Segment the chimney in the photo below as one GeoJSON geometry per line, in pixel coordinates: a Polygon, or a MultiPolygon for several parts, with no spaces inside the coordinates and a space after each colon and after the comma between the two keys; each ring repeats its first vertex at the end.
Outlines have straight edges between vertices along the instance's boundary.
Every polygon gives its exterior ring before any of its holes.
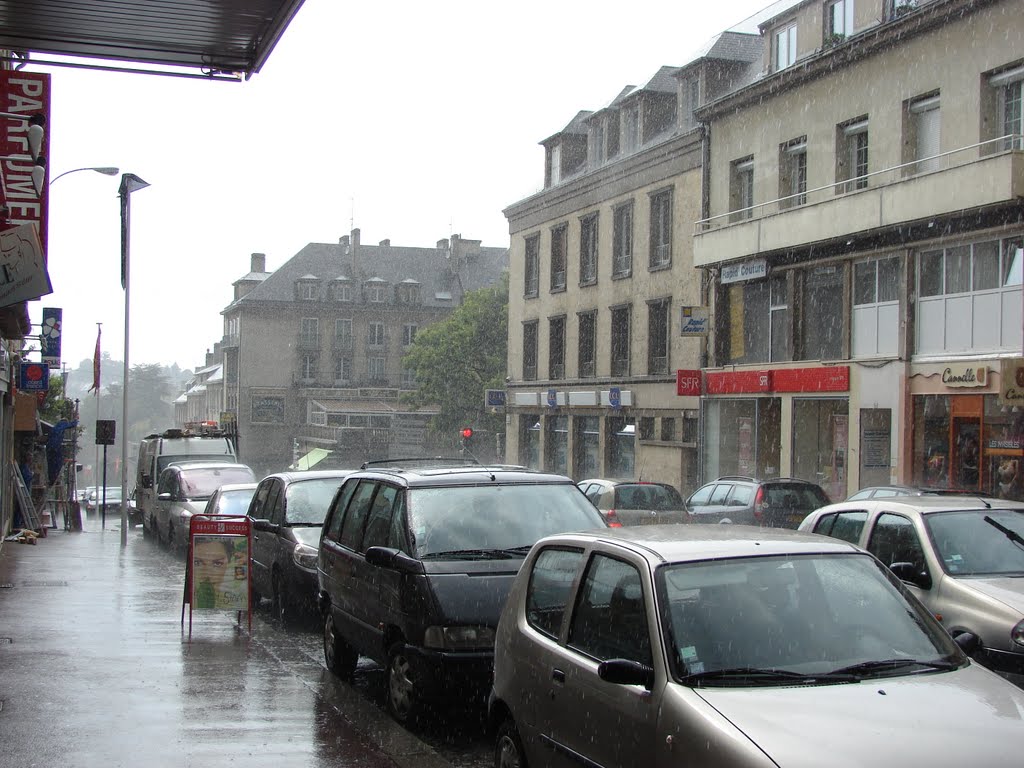
{"type": "Polygon", "coordinates": [[[206,350],[206,356],[205,367],[211,367],[214,363],[214,354],[210,350],[206,350]]]}
{"type": "Polygon", "coordinates": [[[448,250],[449,246],[449,242],[447,238],[443,238],[438,240],[435,247],[439,250],[448,250]]]}
{"type": "Polygon", "coordinates": [[[390,247],[391,243],[390,239],[384,239],[380,241],[379,242],[379,246],[384,247],[390,247]]]}
{"type": "Polygon", "coordinates": [[[360,228],[355,228],[351,230],[351,241],[353,249],[354,250],[358,249],[360,245],[360,228]]]}
{"type": "Polygon", "coordinates": [[[340,236],[339,243],[342,250],[342,254],[347,254],[349,251],[349,244],[350,240],[348,235],[340,236]]]}
{"type": "Polygon", "coordinates": [[[266,257],[264,253],[251,253],[251,272],[258,273],[266,273],[266,257]]]}

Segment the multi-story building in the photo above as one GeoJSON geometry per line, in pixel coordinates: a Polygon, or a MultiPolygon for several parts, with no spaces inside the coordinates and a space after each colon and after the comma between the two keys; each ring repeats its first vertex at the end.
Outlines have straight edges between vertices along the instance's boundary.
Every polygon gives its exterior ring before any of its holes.
{"type": "Polygon", "coordinates": [[[663,67],[642,87],[627,86],[609,105],[595,112],[581,111],[566,127],[545,141],[544,190],[505,209],[511,241],[507,458],[511,461],[567,474],[579,480],[589,477],[657,478],[687,489],[697,483],[699,391],[691,387],[705,351],[704,287],[692,261],[692,226],[701,216],[703,133],[694,118],[695,107],[736,87],[760,69],[761,37],[734,29],[717,36],[684,67],[663,67]]]}
{"type": "Polygon", "coordinates": [[[955,486],[1019,497],[1024,434],[1022,348],[1022,265],[1024,261],[1024,171],[1022,93],[1024,78],[1024,16],[1019,3],[1006,0],[935,0],[917,3],[886,0],[808,0],[794,4],[762,23],[762,74],[751,83],[698,108],[696,118],[708,126],[707,207],[695,230],[693,259],[710,279],[713,334],[703,384],[703,474],[787,474],[818,481],[835,499],[866,485],[896,481],[955,486]]]}
{"type": "Polygon", "coordinates": [[[184,392],[174,401],[174,415],[176,427],[184,428],[194,428],[198,426],[220,425],[224,404],[224,383],[222,355],[219,342],[214,345],[214,350],[206,352],[204,365],[198,368],[187,383],[184,392]]]}
{"type": "Polygon", "coordinates": [[[461,302],[465,292],[497,284],[508,265],[508,251],[454,235],[429,248],[392,246],[388,239],[376,245],[362,245],[358,228],[335,244],[310,243],[274,272],[268,274],[263,254],[253,254],[250,272],[234,284],[234,300],[224,309],[223,366],[225,410],[236,423],[240,458],[259,472],[277,471],[310,454],[324,458],[324,465],[355,466],[368,459],[399,455],[419,455],[426,446],[429,409],[414,410],[402,402],[401,394],[416,387],[413,371],[402,369],[402,359],[420,329],[449,315],[461,302]]]}

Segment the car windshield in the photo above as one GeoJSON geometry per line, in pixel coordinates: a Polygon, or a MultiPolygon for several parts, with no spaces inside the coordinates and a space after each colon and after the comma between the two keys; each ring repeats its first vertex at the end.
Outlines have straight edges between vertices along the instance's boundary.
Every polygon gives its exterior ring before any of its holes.
{"type": "Polygon", "coordinates": [[[921,608],[906,597],[902,587],[872,558],[863,554],[818,555],[746,558],[661,566],[656,575],[666,637],[670,638],[672,674],[681,682],[708,685],[749,684],[752,670],[781,673],[767,678],[780,683],[789,673],[850,679],[849,670],[868,670],[873,676],[959,665],[964,659],[947,634],[921,608]]]}
{"type": "Polygon", "coordinates": [[[672,486],[650,483],[639,483],[635,484],[622,484],[615,487],[615,508],[625,510],[682,510],[684,506],[683,500],[678,492],[672,486]]]}
{"type": "Polygon", "coordinates": [[[415,553],[419,558],[483,550],[525,555],[529,548],[542,537],[556,533],[606,527],[600,514],[581,492],[572,484],[487,484],[489,485],[411,489],[408,494],[409,525],[414,537],[415,553]]]}
{"type": "Polygon", "coordinates": [[[234,489],[221,492],[218,498],[215,513],[225,515],[245,515],[248,509],[251,499],[254,494],[255,488],[249,488],[247,489],[234,489]]]}
{"type": "Polygon", "coordinates": [[[254,478],[251,470],[246,467],[211,467],[207,468],[198,468],[182,471],[179,479],[181,494],[188,499],[207,499],[222,485],[232,483],[244,483],[253,482],[254,478]]]}
{"type": "Polygon", "coordinates": [[[1024,510],[984,510],[968,510],[930,514],[925,517],[925,524],[938,556],[946,572],[955,576],[1024,576],[1024,546],[1005,531],[1024,537],[1024,510]]]}
{"type": "Polygon", "coordinates": [[[333,477],[292,482],[288,487],[286,493],[287,501],[285,513],[285,524],[322,525],[328,509],[337,490],[344,481],[344,477],[333,477]]]}

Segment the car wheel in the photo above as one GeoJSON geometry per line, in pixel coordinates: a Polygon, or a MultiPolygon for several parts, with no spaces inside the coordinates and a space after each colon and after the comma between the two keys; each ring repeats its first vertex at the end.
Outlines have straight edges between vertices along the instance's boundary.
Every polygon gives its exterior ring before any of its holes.
{"type": "Polygon", "coordinates": [[[404,643],[399,642],[392,645],[389,651],[386,679],[387,703],[388,708],[394,719],[403,724],[414,721],[419,714],[420,709],[411,662],[405,651],[404,643]]]}
{"type": "Polygon", "coordinates": [[[496,741],[494,755],[494,768],[527,768],[527,762],[518,732],[514,722],[511,718],[506,718],[499,728],[496,741]]]}
{"type": "Polygon", "coordinates": [[[289,598],[283,578],[279,572],[275,572],[272,579],[272,600],[275,615],[282,626],[290,625],[294,621],[293,609],[289,602],[289,598]]]}
{"type": "Polygon", "coordinates": [[[341,636],[336,627],[330,608],[328,608],[324,622],[324,635],[323,639],[325,662],[329,670],[342,679],[350,679],[355,669],[358,661],[358,654],[341,636]]]}

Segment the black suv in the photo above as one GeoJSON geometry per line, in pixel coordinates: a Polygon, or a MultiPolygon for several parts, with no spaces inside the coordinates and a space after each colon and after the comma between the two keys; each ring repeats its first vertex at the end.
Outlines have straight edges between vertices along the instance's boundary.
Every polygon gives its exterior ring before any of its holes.
{"type": "Polygon", "coordinates": [[[702,486],[685,501],[693,523],[731,523],[795,529],[810,512],[830,503],[828,496],[820,486],[808,481],[792,478],[757,479],[746,476],[724,476],[702,486]]]}
{"type": "Polygon", "coordinates": [[[319,600],[324,619],[324,650],[327,667],[338,676],[350,677],[361,653],[385,666],[388,709],[401,723],[417,715],[423,701],[484,701],[491,682],[495,629],[511,583],[530,548],[540,538],[555,533],[607,527],[599,513],[568,477],[503,466],[469,466],[451,465],[367,467],[349,476],[334,499],[324,524],[318,559],[319,600]]]}

